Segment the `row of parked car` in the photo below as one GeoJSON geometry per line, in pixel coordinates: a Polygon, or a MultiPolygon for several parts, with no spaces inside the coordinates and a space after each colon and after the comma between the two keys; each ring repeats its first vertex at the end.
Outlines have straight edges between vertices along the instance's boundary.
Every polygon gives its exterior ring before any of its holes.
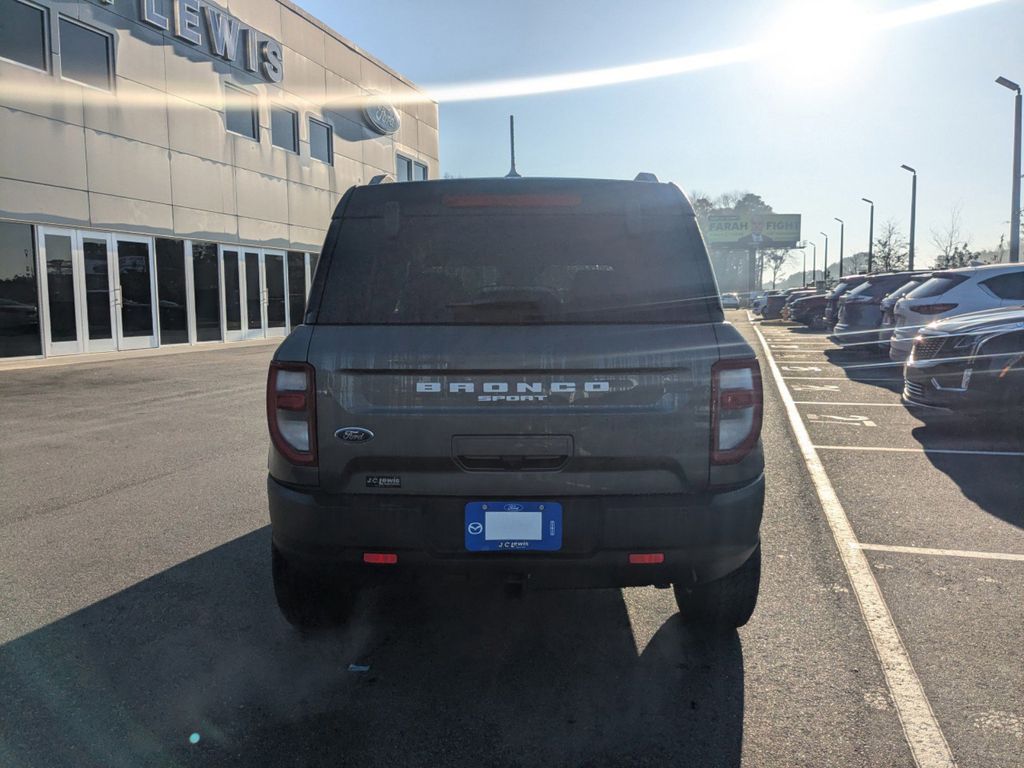
{"type": "Polygon", "coordinates": [[[1000,420],[1024,421],[1024,264],[1014,263],[935,271],[886,273],[844,277],[828,292],[809,287],[768,294],[752,302],[751,308],[765,319],[782,318],[831,331],[831,338],[846,349],[885,355],[904,366],[904,401],[938,411],[990,416],[1000,420]]]}

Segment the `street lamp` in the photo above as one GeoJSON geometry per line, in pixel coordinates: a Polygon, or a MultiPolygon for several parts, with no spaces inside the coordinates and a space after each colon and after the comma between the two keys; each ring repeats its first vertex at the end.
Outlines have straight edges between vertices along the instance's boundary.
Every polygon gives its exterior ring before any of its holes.
{"type": "Polygon", "coordinates": [[[812,241],[806,241],[806,243],[812,247],[812,282],[816,285],[816,243],[812,241]]]}
{"type": "Polygon", "coordinates": [[[823,236],[825,240],[824,253],[824,271],[823,278],[827,286],[828,278],[829,280],[828,267],[828,243],[829,239],[827,234],[823,232],[818,233],[823,236]]]}
{"type": "Polygon", "coordinates": [[[874,202],[871,200],[863,197],[862,200],[870,205],[869,234],[869,241],[868,258],[867,271],[870,275],[872,271],[873,259],[873,234],[874,212],[874,202]]]}
{"type": "Polygon", "coordinates": [[[1021,86],[1003,77],[998,77],[996,83],[1016,92],[1015,107],[1012,183],[1011,219],[1010,223],[1011,227],[1009,261],[1017,263],[1020,259],[1020,246],[1021,178],[1022,108],[1022,95],[1021,86]]]}
{"type": "Polygon", "coordinates": [[[909,243],[908,270],[914,270],[915,243],[916,217],[917,173],[915,169],[903,164],[901,168],[913,174],[912,189],[911,212],[909,243]]]}
{"type": "Polygon", "coordinates": [[[841,226],[840,239],[839,273],[840,281],[844,275],[843,269],[844,247],[844,240],[845,222],[841,219],[837,217],[834,217],[835,221],[839,222],[841,226]]]}

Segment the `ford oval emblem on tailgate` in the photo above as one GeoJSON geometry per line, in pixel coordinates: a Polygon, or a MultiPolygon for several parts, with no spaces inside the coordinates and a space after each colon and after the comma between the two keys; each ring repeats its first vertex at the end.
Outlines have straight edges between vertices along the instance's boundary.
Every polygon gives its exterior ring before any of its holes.
{"type": "Polygon", "coordinates": [[[360,443],[372,440],[375,436],[371,430],[360,427],[341,427],[335,433],[335,437],[345,442],[360,443]]]}

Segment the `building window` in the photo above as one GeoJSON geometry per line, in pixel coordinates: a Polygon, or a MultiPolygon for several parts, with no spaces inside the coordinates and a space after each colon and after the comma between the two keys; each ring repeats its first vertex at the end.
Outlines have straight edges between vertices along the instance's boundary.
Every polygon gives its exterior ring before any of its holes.
{"type": "Polygon", "coordinates": [[[396,155],[396,181],[400,182],[407,181],[423,181],[428,179],[428,167],[424,164],[415,161],[402,155],[396,155]]]}
{"type": "Polygon", "coordinates": [[[43,71],[48,71],[47,31],[48,27],[46,10],[17,0],[0,0],[0,57],[43,71]]]}
{"type": "Polygon", "coordinates": [[[183,343],[189,342],[186,278],[184,241],[160,238],[156,238],[155,245],[157,281],[157,290],[159,302],[160,345],[183,343]]]}
{"type": "Polygon", "coordinates": [[[61,73],[63,78],[104,90],[112,90],[111,43],[110,36],[71,20],[61,17],[59,25],[61,73]]]}
{"type": "Polygon", "coordinates": [[[0,357],[12,357],[38,355],[42,354],[40,336],[39,303],[36,269],[36,258],[32,227],[27,224],[0,222],[0,330],[0,357]]]}
{"type": "Polygon", "coordinates": [[[396,181],[401,182],[412,180],[412,160],[401,155],[396,155],[396,181]]]}
{"type": "Polygon", "coordinates": [[[309,117],[309,137],[311,157],[327,164],[333,164],[333,138],[331,126],[309,117]]]}
{"type": "Polygon", "coordinates": [[[276,146],[294,153],[298,153],[297,118],[297,113],[290,110],[274,106],[271,110],[271,118],[272,144],[276,146]]]}
{"type": "Polygon", "coordinates": [[[258,122],[258,116],[255,97],[251,93],[239,88],[225,84],[225,100],[226,126],[228,131],[259,141],[258,122]]]}

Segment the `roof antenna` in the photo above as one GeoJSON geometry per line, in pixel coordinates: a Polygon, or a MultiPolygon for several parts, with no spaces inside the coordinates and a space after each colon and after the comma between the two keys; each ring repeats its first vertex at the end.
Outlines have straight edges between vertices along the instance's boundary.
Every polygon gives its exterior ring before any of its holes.
{"type": "Polygon", "coordinates": [[[505,178],[521,178],[521,175],[517,172],[515,164],[515,147],[514,124],[514,116],[511,114],[509,118],[510,132],[511,169],[505,178]]]}

